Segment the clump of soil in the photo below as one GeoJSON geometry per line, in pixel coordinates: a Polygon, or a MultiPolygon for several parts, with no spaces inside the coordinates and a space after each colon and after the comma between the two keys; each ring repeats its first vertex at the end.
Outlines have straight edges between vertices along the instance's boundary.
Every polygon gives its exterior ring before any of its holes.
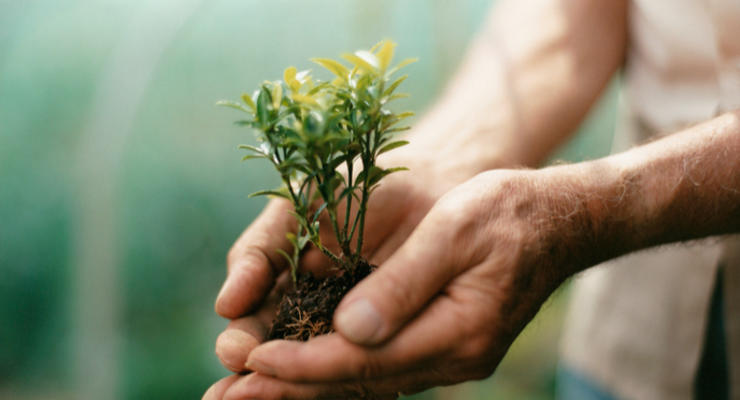
{"type": "Polygon", "coordinates": [[[278,306],[277,314],[267,336],[267,340],[282,339],[305,341],[312,337],[333,332],[332,322],[334,312],[342,298],[358,283],[372,272],[376,268],[363,259],[351,270],[343,270],[338,275],[321,278],[316,278],[311,273],[299,274],[295,283],[294,288],[285,294],[278,306]]]}

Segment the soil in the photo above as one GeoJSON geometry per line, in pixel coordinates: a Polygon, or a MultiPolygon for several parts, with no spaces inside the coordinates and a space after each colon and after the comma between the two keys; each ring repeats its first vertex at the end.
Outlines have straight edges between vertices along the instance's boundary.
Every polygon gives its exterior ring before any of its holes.
{"type": "Polygon", "coordinates": [[[356,266],[349,270],[343,270],[339,275],[320,278],[315,277],[309,273],[299,275],[293,289],[285,294],[278,306],[277,313],[266,340],[281,339],[306,341],[312,337],[333,332],[332,322],[335,309],[344,296],[358,283],[372,272],[376,267],[361,259],[356,266]]]}

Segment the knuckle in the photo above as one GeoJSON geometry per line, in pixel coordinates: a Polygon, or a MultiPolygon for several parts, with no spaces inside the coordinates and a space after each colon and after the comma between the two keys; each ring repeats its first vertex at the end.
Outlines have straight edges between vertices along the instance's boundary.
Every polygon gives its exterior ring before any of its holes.
{"type": "Polygon", "coordinates": [[[381,302],[386,304],[386,310],[381,311],[395,321],[404,317],[400,314],[403,309],[407,308],[409,304],[414,304],[414,299],[413,297],[414,291],[408,290],[408,282],[399,274],[398,270],[388,269],[385,273],[382,282],[383,288],[377,293],[382,293],[381,302]]]}
{"type": "Polygon", "coordinates": [[[372,379],[380,376],[383,370],[383,365],[379,360],[374,357],[370,356],[366,356],[358,366],[357,369],[357,375],[362,379],[372,379]]]}
{"type": "Polygon", "coordinates": [[[493,374],[495,370],[495,366],[489,363],[487,364],[476,365],[475,368],[471,368],[468,374],[467,379],[472,380],[482,380],[487,378],[493,374]]]}
{"type": "Polygon", "coordinates": [[[486,335],[476,334],[478,335],[471,335],[470,338],[461,343],[458,349],[458,359],[463,362],[474,364],[488,357],[486,356],[491,352],[492,342],[490,338],[486,335]]]}
{"type": "Polygon", "coordinates": [[[254,245],[242,250],[238,255],[230,256],[229,269],[232,270],[237,268],[246,271],[252,269],[259,270],[263,268],[270,271],[274,270],[273,264],[263,249],[254,245]]]}
{"type": "Polygon", "coordinates": [[[357,399],[369,399],[376,398],[372,390],[364,383],[357,382],[345,385],[345,392],[342,398],[357,399]]]}

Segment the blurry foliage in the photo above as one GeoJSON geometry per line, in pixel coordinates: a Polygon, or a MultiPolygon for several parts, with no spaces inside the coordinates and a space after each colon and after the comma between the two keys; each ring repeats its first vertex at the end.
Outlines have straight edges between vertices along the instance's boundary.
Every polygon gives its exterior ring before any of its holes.
{"type": "MultiPolygon", "coordinates": [[[[223,128],[223,113],[211,104],[234,87],[253,85],[282,65],[317,54],[335,54],[342,49],[368,46],[376,37],[393,37],[405,44],[403,50],[426,61],[409,69],[414,76],[406,90],[416,95],[403,105],[421,112],[441,89],[489,6],[489,0],[445,1],[342,0],[249,2],[228,0],[201,3],[163,51],[138,108],[114,174],[120,310],[118,360],[120,376],[117,399],[196,398],[225,372],[213,353],[214,339],[226,323],[213,313],[212,303],[224,276],[224,258],[229,246],[262,206],[246,200],[246,194],[268,186],[278,178],[267,166],[233,167],[239,152],[229,146],[244,136],[239,127],[223,128]],[[332,21],[306,28],[305,21],[332,21]]],[[[83,185],[95,187],[101,182],[79,182],[73,174],[80,155],[82,133],[92,117],[95,93],[109,67],[111,53],[137,15],[147,14],[156,2],[161,9],[181,7],[182,1],[130,2],[121,0],[35,1],[0,1],[0,274],[0,398],[76,399],[72,339],[74,269],[70,262],[80,217],[78,193],[83,185]]],[[[560,303],[556,302],[528,329],[493,378],[481,382],[414,395],[413,399],[477,399],[499,394],[501,398],[547,398],[551,381],[560,303]]],[[[613,91],[599,114],[584,126],[589,136],[580,136],[562,156],[573,160],[607,153],[614,115],[609,111],[614,104],[613,91]]],[[[126,82],[119,82],[114,92],[126,93],[126,82]]],[[[99,151],[104,157],[110,150],[103,140],[99,151]]]]}

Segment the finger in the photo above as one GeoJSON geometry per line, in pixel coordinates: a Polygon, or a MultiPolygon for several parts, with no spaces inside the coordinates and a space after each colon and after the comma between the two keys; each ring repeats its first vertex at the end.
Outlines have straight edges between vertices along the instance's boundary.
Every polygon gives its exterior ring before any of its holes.
{"type": "Polygon", "coordinates": [[[237,373],[246,371],[245,363],[251,350],[264,341],[270,325],[275,315],[275,306],[279,302],[283,292],[290,283],[290,275],[284,271],[277,280],[275,287],[257,312],[246,317],[239,318],[231,321],[217,339],[215,351],[223,365],[230,370],[237,373]]]}
{"type": "Polygon", "coordinates": [[[334,382],[387,377],[421,368],[428,368],[439,365],[452,368],[450,357],[468,334],[461,326],[460,316],[461,312],[460,307],[451,297],[439,296],[425,310],[421,315],[412,321],[400,332],[389,341],[380,346],[368,347],[357,345],[346,340],[342,335],[332,334],[316,337],[306,342],[301,342],[278,340],[265,343],[252,350],[248,358],[247,365],[248,369],[284,380],[299,382],[334,382]]]}
{"type": "Polygon", "coordinates": [[[239,379],[240,375],[231,375],[233,376],[225,377],[218,381],[209,388],[202,398],[202,400],[222,400],[225,393],[230,386],[239,379]]]}
{"type": "Polygon", "coordinates": [[[246,317],[231,321],[225,330],[217,338],[215,351],[221,362],[226,368],[237,373],[246,371],[245,365],[249,353],[263,341],[266,331],[266,327],[254,317],[246,317]]]}
{"type": "Polygon", "coordinates": [[[406,393],[416,393],[434,386],[438,380],[434,373],[419,371],[402,376],[360,381],[337,383],[300,383],[285,381],[257,373],[242,377],[232,384],[225,395],[224,400],[251,399],[251,398],[270,399],[372,399],[382,400],[398,398],[399,392],[406,393]]]}
{"type": "Polygon", "coordinates": [[[406,242],[376,271],[352,289],[342,301],[337,309],[334,319],[334,328],[350,341],[360,344],[369,345],[377,344],[387,339],[393,334],[407,321],[420,311],[428,301],[444,287],[457,273],[453,265],[452,256],[461,250],[454,247],[460,244],[446,229],[449,225],[449,221],[445,221],[432,211],[419,225],[406,242]]]}
{"type": "Polygon", "coordinates": [[[287,232],[294,230],[295,220],[288,212],[290,205],[286,200],[273,200],[249,227],[245,230],[229,252],[227,260],[228,274],[225,282],[216,300],[215,308],[217,313],[227,318],[235,318],[245,314],[261,302],[272,286],[276,276],[285,266],[285,260],[277,253],[275,249],[289,250],[290,245],[285,236],[287,232]]]}

